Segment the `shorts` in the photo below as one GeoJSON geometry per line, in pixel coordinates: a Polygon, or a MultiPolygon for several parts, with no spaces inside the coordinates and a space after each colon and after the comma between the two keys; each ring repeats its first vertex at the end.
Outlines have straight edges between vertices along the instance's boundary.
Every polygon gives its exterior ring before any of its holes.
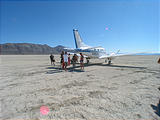
{"type": "Polygon", "coordinates": [[[80,63],[83,63],[83,60],[80,60],[80,63]]]}

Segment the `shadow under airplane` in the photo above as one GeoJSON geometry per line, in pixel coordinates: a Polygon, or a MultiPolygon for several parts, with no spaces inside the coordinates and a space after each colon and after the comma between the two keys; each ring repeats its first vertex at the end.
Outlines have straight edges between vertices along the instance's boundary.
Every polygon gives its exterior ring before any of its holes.
{"type": "Polygon", "coordinates": [[[130,66],[116,65],[110,64],[96,63],[93,63],[89,64],[85,64],[85,67],[97,65],[101,66],[114,67],[125,68],[129,68],[142,69],[146,69],[146,67],[142,67],[130,66]]]}
{"type": "MultiPolygon", "coordinates": [[[[146,69],[146,67],[142,67],[130,66],[114,65],[110,64],[96,63],[92,63],[88,64],[86,63],[85,62],[84,67],[95,66],[101,66],[114,67],[123,68],[127,68],[142,69],[146,69]]],[[[46,72],[46,74],[50,74],[63,72],[65,70],[61,70],[63,69],[59,67],[61,66],[50,66],[52,67],[47,67],[46,69],[50,70],[46,72]]],[[[80,68],[80,66],[78,62],[76,67],[75,65],[74,69],[72,66],[67,68],[67,71],[70,72],[85,72],[79,69],[76,68],[80,68]]]]}

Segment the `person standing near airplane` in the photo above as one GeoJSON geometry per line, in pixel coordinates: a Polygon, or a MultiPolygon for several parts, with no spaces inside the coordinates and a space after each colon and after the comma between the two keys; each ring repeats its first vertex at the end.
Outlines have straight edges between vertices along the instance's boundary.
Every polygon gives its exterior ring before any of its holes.
{"type": "Polygon", "coordinates": [[[50,55],[51,65],[53,64],[55,67],[55,62],[54,64],[55,61],[54,56],[52,54],[50,55]]]}
{"type": "Polygon", "coordinates": [[[64,68],[66,72],[67,70],[68,59],[68,55],[66,51],[64,55],[63,54],[64,64],[64,68]]]}
{"type": "Polygon", "coordinates": [[[61,62],[61,68],[64,69],[64,61],[63,54],[64,56],[64,51],[62,51],[61,55],[60,59],[61,58],[60,64],[61,62]]]}
{"type": "Polygon", "coordinates": [[[84,57],[82,53],[80,53],[80,62],[81,70],[84,70],[84,57]]]}
{"type": "Polygon", "coordinates": [[[70,54],[68,54],[68,65],[69,67],[71,62],[70,58],[70,54]]]}
{"type": "Polygon", "coordinates": [[[78,57],[75,53],[72,58],[73,69],[75,69],[76,62],[78,62],[78,57]]]}

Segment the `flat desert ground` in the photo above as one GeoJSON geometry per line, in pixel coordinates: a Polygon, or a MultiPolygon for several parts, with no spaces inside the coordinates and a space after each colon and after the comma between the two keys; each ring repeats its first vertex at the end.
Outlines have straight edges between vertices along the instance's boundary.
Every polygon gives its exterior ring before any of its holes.
{"type": "Polygon", "coordinates": [[[50,62],[49,55],[1,55],[0,58],[0,119],[5,120],[3,119],[27,120],[31,119],[34,120],[49,119],[58,120],[78,120],[82,119],[89,120],[158,120],[160,117],[156,111],[160,96],[160,92],[157,87],[160,87],[160,64],[156,63],[160,56],[154,56],[150,55],[146,56],[121,56],[113,60],[113,64],[109,66],[102,60],[95,59],[90,61],[90,65],[86,66],[84,72],[80,70],[79,63],[74,72],[71,65],[66,73],[64,70],[59,69],[60,65],[59,63],[60,59],[60,55],[55,55],[56,61],[56,65],[51,67],[50,62]],[[40,113],[40,109],[43,105],[49,108],[48,114],[44,115],[40,113]]]}

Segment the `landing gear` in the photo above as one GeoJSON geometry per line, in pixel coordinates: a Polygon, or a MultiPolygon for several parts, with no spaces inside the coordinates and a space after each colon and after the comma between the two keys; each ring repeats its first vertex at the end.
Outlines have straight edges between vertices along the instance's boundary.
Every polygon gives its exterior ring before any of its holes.
{"type": "Polygon", "coordinates": [[[86,59],[88,65],[89,63],[89,59],[91,58],[88,57],[86,59]]]}
{"type": "Polygon", "coordinates": [[[106,64],[108,60],[108,65],[112,64],[111,63],[111,58],[107,58],[107,60],[105,60],[105,62],[106,64]]]}
{"type": "Polygon", "coordinates": [[[108,63],[109,66],[111,64],[111,60],[109,60],[108,63]]]}

